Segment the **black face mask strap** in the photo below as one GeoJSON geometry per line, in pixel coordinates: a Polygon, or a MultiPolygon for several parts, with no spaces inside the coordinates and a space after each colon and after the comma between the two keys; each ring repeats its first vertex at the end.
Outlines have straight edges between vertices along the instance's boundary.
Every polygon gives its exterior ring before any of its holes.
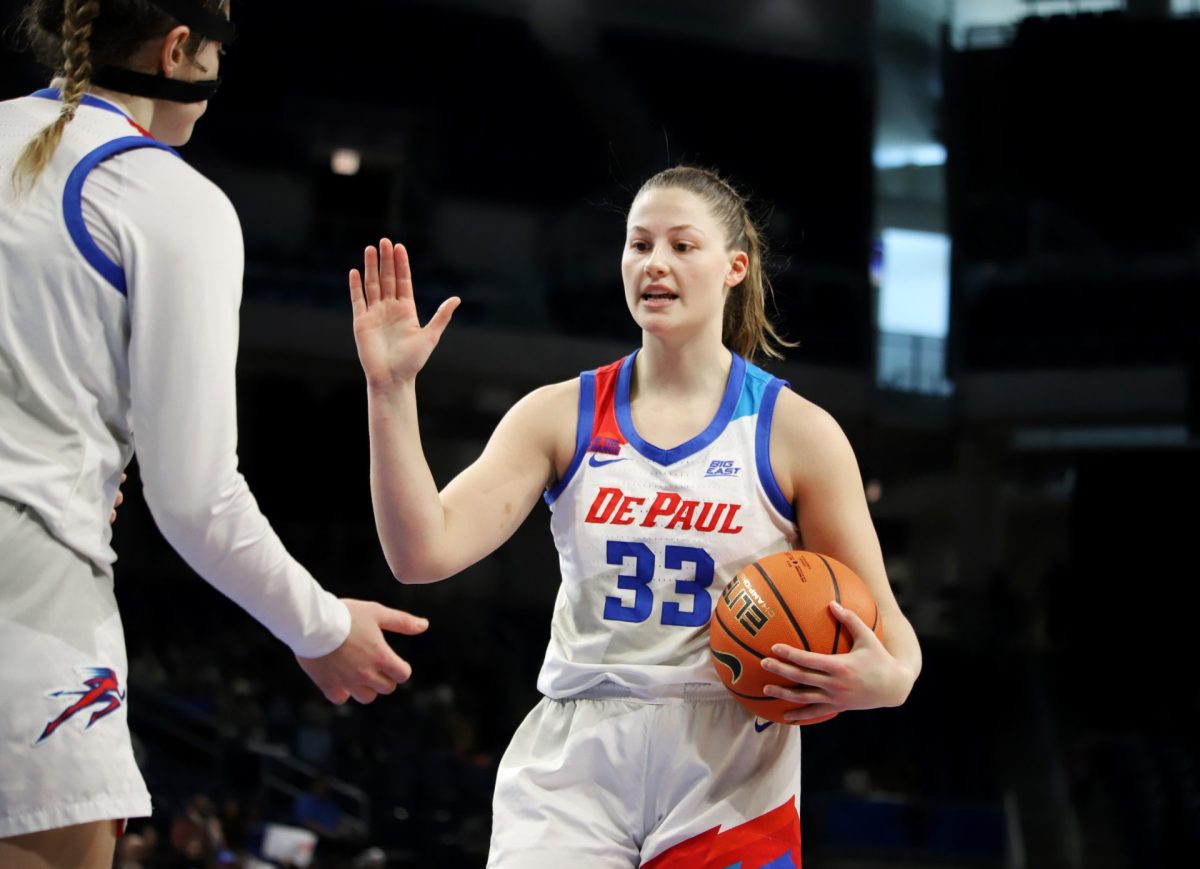
{"type": "Polygon", "coordinates": [[[169,14],[203,37],[220,42],[227,47],[236,39],[236,27],[221,13],[211,11],[200,6],[193,0],[148,0],[153,4],[169,14]]]}
{"type": "Polygon", "coordinates": [[[221,78],[191,82],[187,82],[168,78],[161,75],[153,75],[115,67],[108,67],[94,73],[90,80],[96,85],[123,93],[180,103],[195,103],[210,99],[217,91],[221,78]]]}
{"type": "MultiPolygon", "coordinates": [[[[95,71],[90,80],[98,86],[133,95],[182,103],[194,103],[208,100],[214,96],[220,83],[220,79],[186,82],[115,67],[109,67],[95,71]]],[[[222,43],[226,47],[236,39],[236,27],[222,14],[203,8],[194,0],[151,0],[149,1],[204,38],[222,43]]]]}

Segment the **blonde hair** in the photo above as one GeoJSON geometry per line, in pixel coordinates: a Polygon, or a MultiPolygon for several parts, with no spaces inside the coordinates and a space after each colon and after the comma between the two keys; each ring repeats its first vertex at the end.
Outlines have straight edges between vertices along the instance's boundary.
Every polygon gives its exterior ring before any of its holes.
{"type": "MultiPolygon", "coordinates": [[[[125,65],[147,41],[165,35],[181,22],[149,0],[29,0],[24,11],[20,27],[39,61],[65,79],[61,92],[60,115],[28,143],[13,168],[10,179],[19,195],[36,182],[61,142],[66,125],[73,119],[89,86],[93,70],[125,65]]],[[[186,55],[193,60],[206,39],[193,31],[183,46],[186,55]]],[[[190,0],[196,7],[218,10],[224,7],[224,0],[190,0]]]]}
{"type": "Polygon", "coordinates": [[[695,193],[708,205],[712,214],[725,232],[727,250],[743,250],[748,256],[747,274],[743,280],[730,289],[724,311],[722,338],[724,344],[739,355],[752,360],[760,355],[780,359],[784,358],[780,348],[798,346],[780,335],[768,316],[766,303],[774,294],[763,267],[766,245],[758,228],[749,213],[746,198],[716,172],[694,166],[678,166],[661,171],[650,178],[642,185],[634,199],[653,189],[677,188],[695,193]]]}
{"type": "Polygon", "coordinates": [[[65,80],[61,90],[62,104],[59,116],[49,125],[41,130],[25,147],[13,168],[12,181],[18,193],[28,189],[41,174],[60,143],[65,127],[73,119],[88,86],[92,71],[90,44],[93,22],[100,13],[100,2],[96,0],[65,0],[62,30],[63,69],[65,80]]]}

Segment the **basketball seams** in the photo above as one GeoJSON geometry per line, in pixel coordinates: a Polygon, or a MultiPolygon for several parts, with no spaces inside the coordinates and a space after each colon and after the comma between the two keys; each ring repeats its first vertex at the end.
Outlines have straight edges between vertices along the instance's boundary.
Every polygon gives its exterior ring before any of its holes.
{"type": "MultiPolygon", "coordinates": [[[[754,669],[754,662],[771,656],[750,646],[770,647],[774,638],[815,652],[814,643],[827,649],[832,645],[832,654],[843,654],[853,647],[854,635],[849,626],[829,612],[829,600],[864,616],[868,600],[873,608],[871,629],[878,637],[882,626],[882,610],[866,583],[849,567],[836,559],[806,549],[772,554],[746,565],[732,581],[744,583],[746,588],[723,599],[712,614],[720,628],[710,626],[710,652],[739,657],[743,667],[742,678],[735,688],[726,667],[716,666],[719,677],[732,696],[751,713],[771,721],[786,723],[784,713],[810,708],[812,703],[793,704],[782,698],[753,693],[773,684],[783,688],[805,690],[808,684],[778,682],[754,669]],[[743,621],[735,617],[754,601],[761,611],[743,621]],[[819,559],[829,576],[830,586],[824,586],[814,559],[819,559]],[[762,584],[748,568],[753,567],[762,578],[762,584]],[[786,620],[777,619],[780,608],[787,616],[786,620]]],[[[836,711],[796,723],[813,724],[835,718],[836,711]]]]}
{"type": "Polygon", "coordinates": [[[782,610],[786,615],[804,646],[805,650],[812,651],[811,646],[805,634],[790,610],[785,600],[767,573],[757,561],[752,565],[763,578],[770,588],[782,610]]]}
{"type": "MultiPolygon", "coordinates": [[[[813,553],[818,557],[828,570],[833,588],[834,595],[834,599],[840,606],[841,598],[840,587],[834,570],[825,557],[817,553],[813,553]]],[[[842,624],[839,620],[835,619],[835,630],[831,653],[837,655],[842,624]]]]}

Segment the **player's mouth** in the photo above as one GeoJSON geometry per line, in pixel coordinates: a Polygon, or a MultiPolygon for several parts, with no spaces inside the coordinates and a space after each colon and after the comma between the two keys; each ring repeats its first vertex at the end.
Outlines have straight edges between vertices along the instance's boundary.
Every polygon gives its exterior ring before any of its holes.
{"type": "Polygon", "coordinates": [[[665,287],[657,285],[651,285],[644,290],[641,295],[642,301],[653,304],[663,304],[678,299],[678,294],[665,287]]]}

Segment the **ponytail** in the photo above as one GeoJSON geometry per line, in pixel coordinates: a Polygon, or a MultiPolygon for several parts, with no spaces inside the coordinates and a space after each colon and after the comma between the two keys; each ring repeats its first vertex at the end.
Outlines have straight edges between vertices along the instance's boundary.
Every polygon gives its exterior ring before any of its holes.
{"type": "Polygon", "coordinates": [[[778,359],[784,358],[780,348],[797,346],[797,342],[792,342],[780,337],[767,312],[767,301],[774,295],[763,265],[766,254],[766,246],[759,230],[749,213],[746,199],[728,182],[713,171],[691,166],[680,166],[661,171],[643,184],[637,195],[652,189],[671,188],[683,189],[698,195],[709,207],[713,215],[725,231],[727,249],[744,251],[748,258],[747,272],[743,280],[731,288],[725,306],[722,333],[722,342],[733,351],[750,360],[760,355],[778,359]]]}
{"type": "Polygon", "coordinates": [[[61,93],[62,104],[58,118],[42,130],[25,146],[12,171],[12,183],[19,194],[29,189],[41,174],[59,145],[66,126],[73,119],[88,86],[92,72],[90,43],[93,23],[100,11],[99,0],[65,0],[62,30],[62,49],[65,80],[61,93]]]}

